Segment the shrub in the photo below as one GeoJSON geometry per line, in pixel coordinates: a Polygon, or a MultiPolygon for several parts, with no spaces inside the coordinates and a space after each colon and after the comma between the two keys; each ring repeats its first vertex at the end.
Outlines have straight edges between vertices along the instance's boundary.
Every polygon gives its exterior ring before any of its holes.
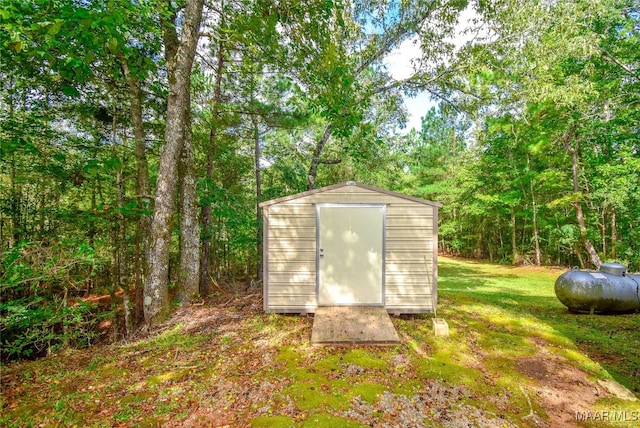
{"type": "Polygon", "coordinates": [[[83,347],[91,345],[96,335],[95,328],[98,316],[96,306],[74,297],[88,293],[94,273],[108,261],[89,246],[65,242],[51,247],[41,243],[22,243],[18,246],[3,253],[0,264],[0,358],[4,360],[18,358],[31,358],[42,356],[63,346],[83,347]]]}

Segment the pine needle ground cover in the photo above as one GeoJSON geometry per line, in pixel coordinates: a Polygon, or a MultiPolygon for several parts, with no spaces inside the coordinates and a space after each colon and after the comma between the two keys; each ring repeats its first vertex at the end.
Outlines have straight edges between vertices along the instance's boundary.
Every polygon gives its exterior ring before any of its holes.
{"type": "Polygon", "coordinates": [[[448,321],[451,335],[445,338],[433,336],[430,316],[405,316],[392,318],[403,343],[390,347],[317,347],[310,344],[312,317],[263,314],[260,293],[221,295],[204,305],[178,309],[172,319],[155,331],[126,343],[57,354],[37,361],[6,364],[2,369],[1,426],[202,426],[307,427],[506,426],[633,426],[640,418],[640,402],[615,398],[601,382],[615,380],[640,397],[640,314],[606,316],[570,314],[555,298],[552,285],[561,271],[544,268],[519,268],[442,258],[439,267],[440,297],[438,315],[448,321]]]}

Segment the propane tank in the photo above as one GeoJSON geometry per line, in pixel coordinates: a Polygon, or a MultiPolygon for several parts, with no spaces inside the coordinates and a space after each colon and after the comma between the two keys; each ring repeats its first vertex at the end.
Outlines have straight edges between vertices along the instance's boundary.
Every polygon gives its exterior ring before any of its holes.
{"type": "Polygon", "coordinates": [[[583,271],[576,268],[563,274],[555,282],[555,293],[558,299],[572,311],[595,313],[622,313],[640,310],[640,274],[627,274],[625,266],[617,263],[603,263],[598,271],[583,271]]]}

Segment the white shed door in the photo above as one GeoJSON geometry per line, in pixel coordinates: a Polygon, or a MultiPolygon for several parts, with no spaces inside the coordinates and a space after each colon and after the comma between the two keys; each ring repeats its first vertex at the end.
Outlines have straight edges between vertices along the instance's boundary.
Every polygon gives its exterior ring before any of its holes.
{"type": "Polygon", "coordinates": [[[383,282],[384,244],[383,243],[385,206],[335,205],[318,205],[318,306],[343,305],[383,305],[383,282]]]}

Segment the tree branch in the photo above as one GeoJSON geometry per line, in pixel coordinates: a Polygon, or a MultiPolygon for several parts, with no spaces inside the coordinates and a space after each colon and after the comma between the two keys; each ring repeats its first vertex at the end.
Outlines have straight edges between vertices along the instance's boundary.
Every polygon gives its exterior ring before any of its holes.
{"type": "Polygon", "coordinates": [[[411,32],[413,27],[419,27],[430,16],[434,9],[429,9],[422,15],[416,21],[399,25],[398,31],[382,44],[378,50],[361,64],[356,71],[355,76],[357,76],[390,49],[405,36],[411,32]]]}
{"type": "Polygon", "coordinates": [[[318,163],[323,164],[328,164],[326,165],[333,164],[338,164],[342,162],[342,160],[340,159],[320,159],[319,158],[318,163]]]}
{"type": "Polygon", "coordinates": [[[462,113],[462,110],[450,100],[443,95],[438,93],[435,91],[427,88],[426,91],[430,94],[441,100],[451,107],[458,113],[462,113]]]}
{"type": "Polygon", "coordinates": [[[604,55],[606,57],[609,59],[621,68],[628,74],[637,78],[639,74],[633,70],[629,68],[607,51],[602,48],[598,48],[604,55]]]}

